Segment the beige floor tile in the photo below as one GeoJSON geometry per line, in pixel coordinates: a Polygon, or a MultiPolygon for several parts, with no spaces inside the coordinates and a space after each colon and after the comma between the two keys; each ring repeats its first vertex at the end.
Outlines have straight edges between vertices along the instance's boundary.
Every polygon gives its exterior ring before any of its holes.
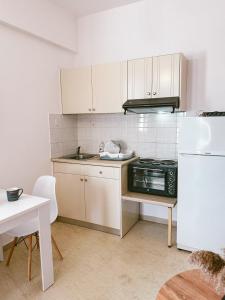
{"type": "Polygon", "coordinates": [[[54,223],[52,230],[55,238],[64,256],[64,261],[59,261],[55,251],[54,255],[55,284],[44,293],[41,290],[41,283],[39,254],[37,250],[33,252],[32,273],[32,281],[27,283],[27,251],[23,243],[17,247],[13,256],[10,267],[6,267],[4,263],[0,263],[0,299],[9,300],[26,300],[24,299],[50,300],[146,300],[144,299],[154,300],[161,285],[172,276],[177,273],[186,270],[190,267],[187,261],[188,253],[177,250],[175,246],[171,248],[167,248],[167,227],[164,225],[141,221],[121,240],[118,236],[116,236],[72,225],[60,223],[54,223]]]}

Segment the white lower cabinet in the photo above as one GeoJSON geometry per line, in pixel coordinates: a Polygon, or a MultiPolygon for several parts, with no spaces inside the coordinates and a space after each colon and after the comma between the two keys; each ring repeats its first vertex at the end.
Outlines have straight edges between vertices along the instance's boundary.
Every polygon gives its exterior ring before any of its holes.
{"type": "Polygon", "coordinates": [[[89,166],[82,166],[81,170],[79,175],[72,173],[77,173],[77,165],[74,164],[74,171],[72,163],[70,166],[66,163],[54,163],[54,174],[56,178],[56,192],[59,211],[59,216],[76,220],[84,221],[95,224],[116,229],[120,229],[120,182],[119,169],[115,168],[87,165],[89,166]],[[89,176],[85,174],[92,174],[95,176],[89,176]],[[104,178],[103,175],[108,176],[108,178],[104,178]]]}
{"type": "Polygon", "coordinates": [[[120,229],[120,208],[118,199],[119,191],[119,187],[118,180],[111,179],[105,178],[89,177],[85,177],[85,194],[86,216],[86,220],[91,223],[98,224],[100,225],[120,229]]]}
{"type": "Polygon", "coordinates": [[[85,221],[85,214],[84,191],[84,179],[79,175],[70,174],[62,173],[55,173],[56,181],[57,182],[56,187],[57,200],[59,212],[60,216],[78,220],[85,221]]]}

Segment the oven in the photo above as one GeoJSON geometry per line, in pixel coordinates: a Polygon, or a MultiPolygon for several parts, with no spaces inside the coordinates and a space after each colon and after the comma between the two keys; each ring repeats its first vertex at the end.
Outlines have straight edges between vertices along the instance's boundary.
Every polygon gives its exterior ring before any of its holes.
{"type": "Polygon", "coordinates": [[[142,164],[138,162],[135,162],[128,165],[128,190],[134,192],[139,192],[144,193],[164,196],[171,197],[177,197],[177,164],[169,165],[163,165],[161,162],[157,164],[151,163],[142,164]]]}

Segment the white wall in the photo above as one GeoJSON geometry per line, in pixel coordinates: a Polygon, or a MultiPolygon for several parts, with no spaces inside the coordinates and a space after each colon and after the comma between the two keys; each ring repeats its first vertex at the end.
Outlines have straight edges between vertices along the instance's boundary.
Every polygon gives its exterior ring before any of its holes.
{"type": "Polygon", "coordinates": [[[225,110],[225,103],[224,99],[225,89],[224,78],[225,54],[225,44],[224,40],[225,32],[225,20],[224,16],[225,6],[225,0],[181,0],[145,0],[129,5],[81,18],[78,22],[78,48],[77,65],[84,65],[127,59],[177,52],[183,52],[189,60],[188,96],[189,106],[189,110],[225,110]]]}
{"type": "Polygon", "coordinates": [[[59,70],[62,67],[70,67],[73,65],[74,55],[67,51],[3,25],[0,25],[0,116],[0,135],[1,139],[0,152],[0,187],[20,186],[24,188],[26,192],[31,192],[34,181],[40,175],[51,173],[50,154],[49,123],[49,112],[56,113],[61,113],[59,70]]]}
{"type": "Polygon", "coordinates": [[[74,16],[68,10],[64,10],[64,9],[53,4],[47,0],[21,0],[17,1],[13,0],[0,0],[0,22],[5,23],[12,26],[35,35],[36,36],[71,50],[76,52],[76,24],[74,16]]]}

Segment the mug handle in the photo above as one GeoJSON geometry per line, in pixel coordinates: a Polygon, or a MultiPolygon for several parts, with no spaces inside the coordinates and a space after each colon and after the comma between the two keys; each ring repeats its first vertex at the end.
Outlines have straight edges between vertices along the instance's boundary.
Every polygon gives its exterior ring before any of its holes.
{"type": "Polygon", "coordinates": [[[23,191],[23,189],[21,188],[18,190],[20,191],[18,195],[18,198],[22,195],[23,191]]]}

